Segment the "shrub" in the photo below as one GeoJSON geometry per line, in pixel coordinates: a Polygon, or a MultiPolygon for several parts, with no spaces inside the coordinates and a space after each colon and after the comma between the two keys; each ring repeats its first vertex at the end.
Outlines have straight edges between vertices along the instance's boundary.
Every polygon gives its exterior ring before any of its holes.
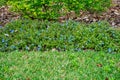
{"type": "Polygon", "coordinates": [[[120,52],[120,32],[109,28],[110,27],[108,23],[104,22],[100,22],[89,24],[89,25],[76,22],[72,21],[68,21],[63,24],[59,23],[47,22],[48,21],[43,22],[28,20],[16,20],[18,21],[14,21],[8,24],[3,28],[0,29],[0,51],[4,51],[23,50],[27,50],[43,51],[50,50],[54,48],[61,51],[67,50],[70,51],[77,51],[89,49],[100,51],[102,50],[108,52],[120,52]]]}
{"type": "Polygon", "coordinates": [[[77,12],[81,9],[83,10],[87,10],[91,12],[100,12],[106,10],[109,6],[110,8],[111,2],[111,0],[107,0],[107,3],[106,0],[63,0],[66,4],[69,10],[73,10],[77,12]]]}
{"type": "Polygon", "coordinates": [[[8,0],[0,0],[0,7],[4,5],[6,5],[7,1],[8,0]]]}
{"type": "Polygon", "coordinates": [[[21,0],[23,1],[17,0],[12,0],[7,3],[11,5],[12,5],[13,10],[17,11],[21,13],[26,17],[29,17],[41,19],[57,19],[55,18],[59,16],[59,9],[63,8],[62,7],[62,5],[60,5],[59,0],[31,0],[33,1],[29,0],[21,0]]]}
{"type": "Polygon", "coordinates": [[[17,0],[11,0],[7,2],[9,3],[7,4],[11,5],[13,10],[16,11],[17,11],[23,14],[25,18],[26,17],[29,17],[41,19],[57,19],[57,17],[62,15],[66,13],[67,12],[72,10],[78,12],[78,14],[80,10],[87,10],[93,12],[99,12],[103,11],[107,8],[110,7],[111,0],[21,0],[23,1],[17,0]]]}

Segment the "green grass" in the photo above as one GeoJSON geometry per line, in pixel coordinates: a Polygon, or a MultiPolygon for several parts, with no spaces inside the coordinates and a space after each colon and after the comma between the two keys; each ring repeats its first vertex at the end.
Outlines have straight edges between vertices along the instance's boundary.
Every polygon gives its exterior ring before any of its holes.
{"type": "Polygon", "coordinates": [[[6,53],[0,52],[0,80],[120,80],[120,54],[110,54],[102,52],[85,51],[77,52],[51,52],[53,51],[47,52],[22,52],[14,51],[16,52],[6,53]]]}

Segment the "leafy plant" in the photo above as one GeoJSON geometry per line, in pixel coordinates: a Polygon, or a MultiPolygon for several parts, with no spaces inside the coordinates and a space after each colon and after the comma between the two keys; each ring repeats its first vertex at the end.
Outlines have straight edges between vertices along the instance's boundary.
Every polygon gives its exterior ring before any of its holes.
{"type": "Polygon", "coordinates": [[[110,25],[106,22],[98,22],[90,24],[84,24],[72,21],[67,21],[64,23],[63,24],[55,22],[50,22],[46,21],[40,22],[36,20],[35,21],[29,20],[16,20],[18,21],[14,21],[6,25],[4,28],[0,29],[0,51],[4,51],[23,50],[32,50],[43,51],[50,50],[54,48],[61,51],[66,51],[64,50],[73,51],[77,51],[89,49],[99,51],[103,50],[104,51],[112,53],[116,52],[120,52],[120,32],[115,30],[110,29],[110,25]]]}
{"type": "Polygon", "coordinates": [[[0,7],[3,6],[5,6],[6,5],[8,0],[0,0],[0,7]]]}
{"type": "Polygon", "coordinates": [[[16,11],[17,11],[24,15],[24,17],[27,17],[41,19],[58,19],[56,18],[66,13],[67,12],[73,10],[71,11],[76,11],[78,14],[80,10],[87,10],[91,12],[99,12],[103,11],[107,8],[110,7],[111,1],[112,0],[106,0],[108,1],[104,0],[21,0],[23,1],[17,0],[10,0],[9,2],[8,0],[8,5],[11,5],[13,10],[16,11]]]}

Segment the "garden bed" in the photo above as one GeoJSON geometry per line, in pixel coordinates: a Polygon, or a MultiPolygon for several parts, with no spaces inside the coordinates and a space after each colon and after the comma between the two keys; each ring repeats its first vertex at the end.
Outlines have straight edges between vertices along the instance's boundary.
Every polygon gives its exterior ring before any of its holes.
{"type": "MultiPolygon", "coordinates": [[[[107,10],[107,11],[100,14],[96,13],[91,13],[87,11],[80,11],[80,14],[76,16],[76,15],[73,11],[68,13],[68,14],[65,15],[67,16],[63,16],[59,17],[58,21],[60,22],[64,22],[65,20],[72,19],[76,21],[89,23],[94,22],[101,21],[102,20],[106,20],[114,27],[120,27],[120,6],[118,5],[115,6],[110,8],[107,10]]],[[[0,8],[0,13],[1,11],[0,16],[0,25],[1,27],[4,26],[4,25],[12,20],[16,20],[16,19],[20,18],[20,15],[9,11],[9,7],[8,6],[4,6],[0,8]]]]}

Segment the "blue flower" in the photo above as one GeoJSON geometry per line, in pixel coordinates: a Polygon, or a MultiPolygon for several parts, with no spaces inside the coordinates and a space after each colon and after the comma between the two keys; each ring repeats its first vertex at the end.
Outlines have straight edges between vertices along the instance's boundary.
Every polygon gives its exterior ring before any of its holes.
{"type": "Polygon", "coordinates": [[[108,52],[111,53],[112,51],[112,49],[110,48],[108,48],[108,52]]]}
{"type": "Polygon", "coordinates": [[[101,23],[102,22],[98,21],[98,25],[101,25],[101,23]]]}
{"type": "Polygon", "coordinates": [[[11,46],[12,49],[16,49],[16,46],[14,45],[11,46]]]}
{"type": "Polygon", "coordinates": [[[39,45],[38,44],[37,51],[40,51],[41,50],[41,46],[39,45]]]}
{"type": "Polygon", "coordinates": [[[80,52],[81,50],[81,48],[75,48],[74,51],[80,52]]]}
{"type": "Polygon", "coordinates": [[[21,29],[20,27],[20,31],[23,31],[22,27],[21,29]]]}
{"type": "Polygon", "coordinates": [[[10,30],[10,33],[14,33],[14,30],[10,30]]]}
{"type": "Polygon", "coordinates": [[[1,29],[3,26],[0,26],[1,29]]]}
{"type": "Polygon", "coordinates": [[[26,50],[29,50],[30,49],[27,45],[26,48],[26,50]]]}
{"type": "Polygon", "coordinates": [[[37,47],[37,51],[40,51],[42,49],[39,47],[37,47]]]}
{"type": "Polygon", "coordinates": [[[6,40],[2,39],[2,43],[6,42],[4,41],[6,40]]]}

